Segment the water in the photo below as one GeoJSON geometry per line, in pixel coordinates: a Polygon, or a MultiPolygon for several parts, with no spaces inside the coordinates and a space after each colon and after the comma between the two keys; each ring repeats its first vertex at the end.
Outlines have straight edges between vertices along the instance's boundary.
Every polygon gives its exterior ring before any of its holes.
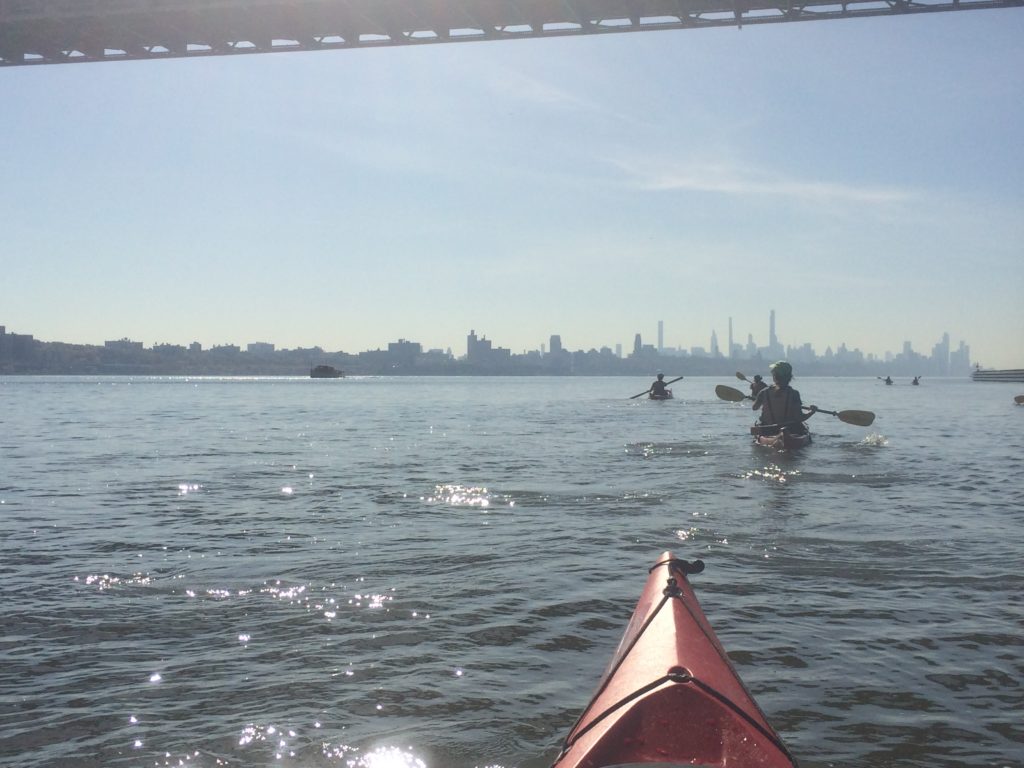
{"type": "Polygon", "coordinates": [[[865,409],[879,414],[870,429],[815,415],[815,444],[798,456],[772,454],[748,445],[749,409],[715,398],[714,384],[746,385],[733,379],[687,379],[674,385],[676,401],[628,400],[649,382],[635,379],[185,379],[0,377],[0,584],[0,765],[16,768],[79,766],[319,766],[363,768],[540,768],[549,764],[617,644],[647,572],[662,551],[705,560],[708,569],[690,580],[745,682],[803,766],[1024,766],[1024,627],[1022,559],[1024,408],[1012,404],[1024,385],[925,379],[920,387],[861,379],[797,379],[804,401],[832,410],[865,409]]]}

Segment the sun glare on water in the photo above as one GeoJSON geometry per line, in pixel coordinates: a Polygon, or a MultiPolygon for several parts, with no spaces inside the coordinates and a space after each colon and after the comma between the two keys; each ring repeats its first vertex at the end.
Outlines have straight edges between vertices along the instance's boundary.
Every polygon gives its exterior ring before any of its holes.
{"type": "Polygon", "coordinates": [[[410,752],[406,752],[396,747],[382,747],[350,760],[346,764],[348,768],[426,768],[426,764],[410,752]]]}

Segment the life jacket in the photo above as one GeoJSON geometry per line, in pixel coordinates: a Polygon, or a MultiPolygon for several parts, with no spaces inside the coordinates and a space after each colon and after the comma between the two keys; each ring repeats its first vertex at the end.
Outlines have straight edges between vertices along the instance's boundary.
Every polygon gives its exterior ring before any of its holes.
{"type": "Polygon", "coordinates": [[[782,427],[788,426],[792,431],[801,431],[805,430],[802,420],[802,411],[796,403],[798,396],[792,388],[787,385],[776,390],[768,389],[764,394],[764,402],[762,408],[761,423],[768,425],[778,425],[782,427]],[[773,395],[778,393],[784,394],[784,403],[781,413],[776,412],[773,395]]]}

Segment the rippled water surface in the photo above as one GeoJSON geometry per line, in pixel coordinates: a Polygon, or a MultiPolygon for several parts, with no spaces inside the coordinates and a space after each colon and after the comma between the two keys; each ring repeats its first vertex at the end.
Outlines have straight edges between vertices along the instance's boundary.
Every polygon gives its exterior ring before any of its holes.
{"type": "Polygon", "coordinates": [[[804,400],[832,410],[863,409],[879,414],[870,429],[815,415],[815,443],[799,455],[774,454],[748,444],[749,409],[715,398],[716,383],[746,387],[734,379],[687,379],[674,385],[676,401],[627,399],[649,383],[641,379],[117,379],[0,377],[0,584],[0,765],[22,768],[77,766],[316,766],[374,768],[540,768],[549,764],[615,648],[650,566],[664,549],[708,564],[691,582],[745,682],[803,766],[1024,766],[1024,481],[1024,408],[1012,403],[1024,386],[924,379],[920,387],[861,379],[797,380],[804,400]]]}

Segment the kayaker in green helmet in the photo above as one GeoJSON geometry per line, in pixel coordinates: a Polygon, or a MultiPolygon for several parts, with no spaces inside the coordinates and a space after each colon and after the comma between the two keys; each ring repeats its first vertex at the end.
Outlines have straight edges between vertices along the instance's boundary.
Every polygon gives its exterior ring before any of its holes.
{"type": "Polygon", "coordinates": [[[806,434],[807,428],[804,422],[817,412],[817,406],[810,405],[808,412],[804,412],[799,392],[789,386],[793,375],[791,363],[780,361],[769,366],[774,384],[759,392],[754,399],[753,410],[762,410],[757,427],[759,433],[767,435],[776,434],[784,428],[794,434],[806,434]]]}

